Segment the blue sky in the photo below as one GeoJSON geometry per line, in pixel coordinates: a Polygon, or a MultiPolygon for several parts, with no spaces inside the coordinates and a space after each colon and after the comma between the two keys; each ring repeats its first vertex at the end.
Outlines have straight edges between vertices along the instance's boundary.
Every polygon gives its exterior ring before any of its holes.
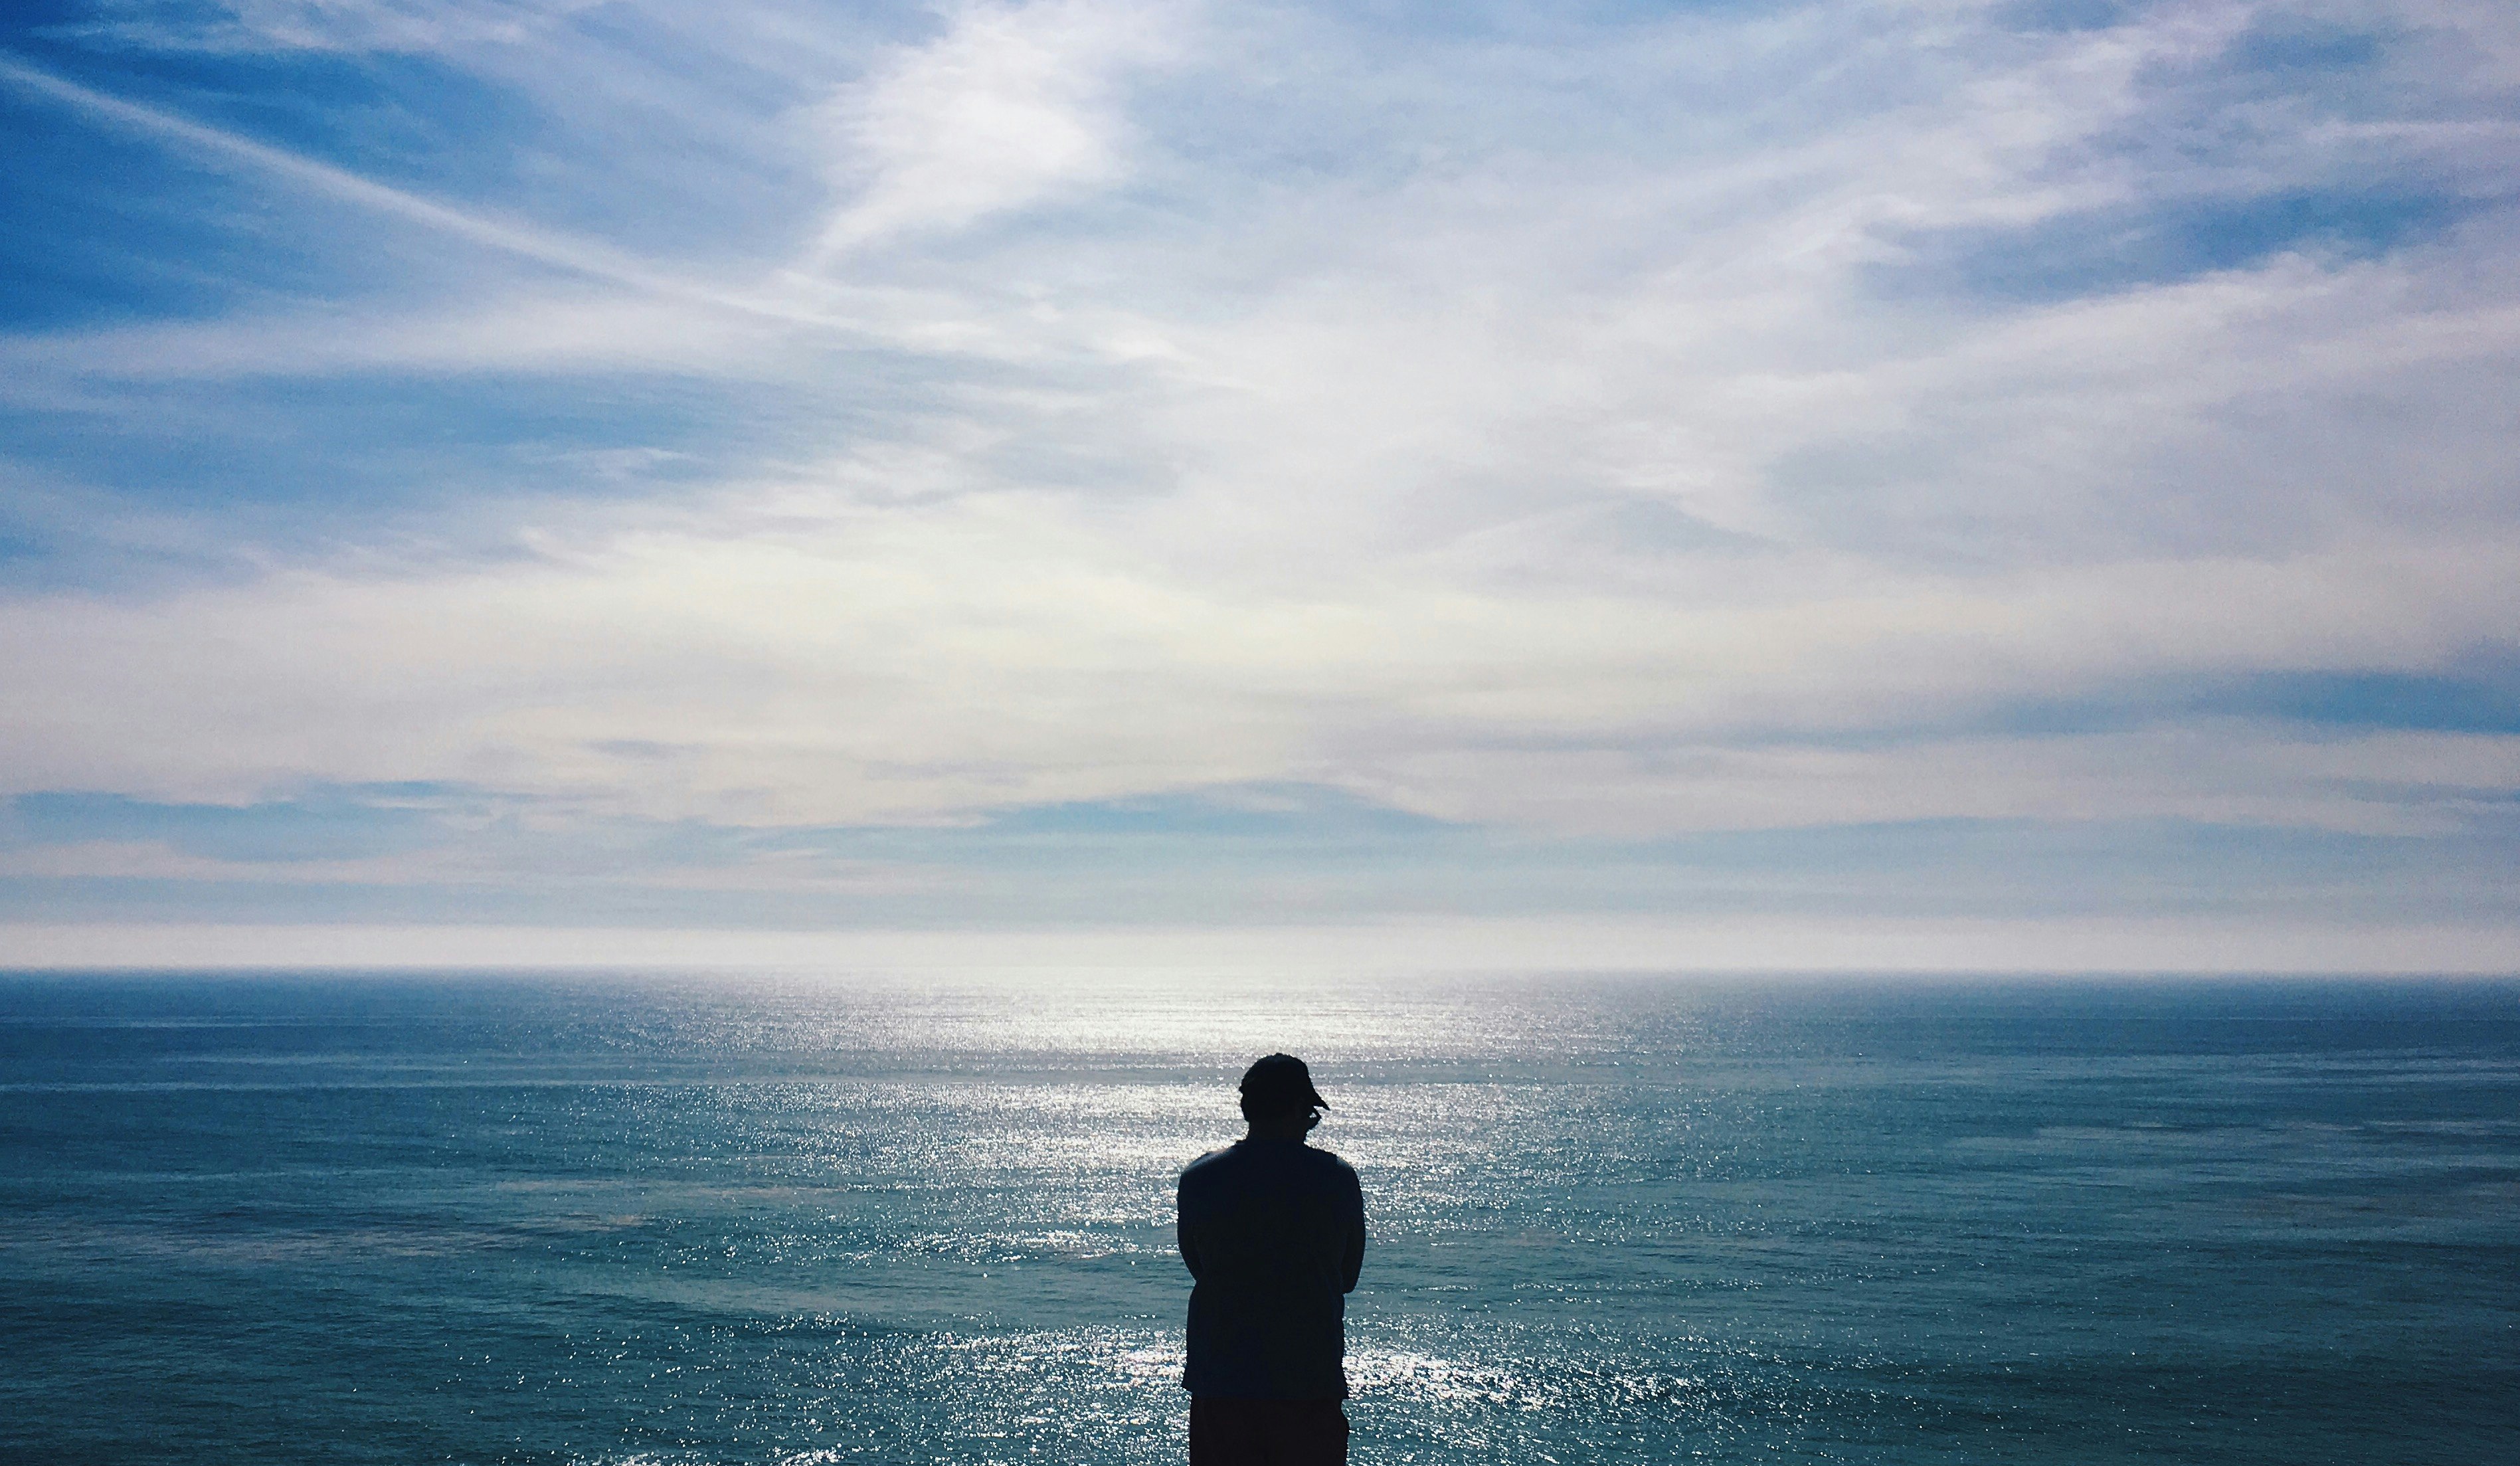
{"type": "Polygon", "coordinates": [[[201,933],[473,931],[766,934],[1370,931],[1462,953],[1510,924],[1518,961],[1613,930],[1620,963],[1853,961],[1875,939],[1913,965],[2509,966],[2520,898],[2520,14],[2499,3],[943,4],[64,2],[11,8],[0,61],[0,960],[182,959],[201,933]]]}

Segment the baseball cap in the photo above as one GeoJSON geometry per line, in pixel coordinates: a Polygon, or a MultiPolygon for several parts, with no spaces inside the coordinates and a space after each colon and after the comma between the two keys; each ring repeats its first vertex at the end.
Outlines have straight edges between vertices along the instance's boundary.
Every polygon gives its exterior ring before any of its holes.
{"type": "Polygon", "coordinates": [[[1304,1105],[1326,1109],[1330,1108],[1313,1086],[1307,1066],[1302,1060],[1283,1053],[1273,1053],[1253,1063],[1241,1077],[1239,1089],[1249,1100],[1265,1109],[1289,1109],[1304,1105]]]}

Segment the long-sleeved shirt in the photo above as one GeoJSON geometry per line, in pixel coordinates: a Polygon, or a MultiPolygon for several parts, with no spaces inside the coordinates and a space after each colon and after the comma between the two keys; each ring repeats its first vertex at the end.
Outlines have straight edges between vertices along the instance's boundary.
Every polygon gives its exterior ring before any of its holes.
{"type": "Polygon", "coordinates": [[[1195,1282],[1189,1307],[1186,1390],[1205,1398],[1344,1399],[1344,1297],[1358,1281],[1366,1239],[1360,1182],[1353,1168],[1333,1154],[1291,1140],[1245,1140],[1195,1160],[1182,1174],[1178,1193],[1179,1250],[1195,1282]]]}

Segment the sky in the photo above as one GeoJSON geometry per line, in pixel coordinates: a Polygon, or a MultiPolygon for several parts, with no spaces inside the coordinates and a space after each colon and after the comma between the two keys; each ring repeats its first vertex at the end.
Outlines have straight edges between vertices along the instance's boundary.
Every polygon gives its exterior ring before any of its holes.
{"type": "Polygon", "coordinates": [[[0,26],[0,961],[798,960],[936,950],[1302,961],[1348,949],[1396,965],[2502,970],[2520,957],[2520,10],[2501,0],[2291,4],[2019,0],[786,4],[779,0],[24,0],[0,26]]]}

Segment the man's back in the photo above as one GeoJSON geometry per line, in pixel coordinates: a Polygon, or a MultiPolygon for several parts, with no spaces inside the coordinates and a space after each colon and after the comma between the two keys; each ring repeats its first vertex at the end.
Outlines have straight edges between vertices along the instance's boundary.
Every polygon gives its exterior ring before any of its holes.
{"type": "Polygon", "coordinates": [[[1365,1243],[1362,1195],[1356,1172],[1336,1156],[1294,1139],[1252,1138],[1204,1156],[1184,1170],[1179,1187],[1179,1238],[1182,1255],[1195,1281],[1190,1305],[1185,1385],[1196,1397],[1314,1400],[1344,1398],[1344,1297],[1357,1283],[1365,1243]]]}

